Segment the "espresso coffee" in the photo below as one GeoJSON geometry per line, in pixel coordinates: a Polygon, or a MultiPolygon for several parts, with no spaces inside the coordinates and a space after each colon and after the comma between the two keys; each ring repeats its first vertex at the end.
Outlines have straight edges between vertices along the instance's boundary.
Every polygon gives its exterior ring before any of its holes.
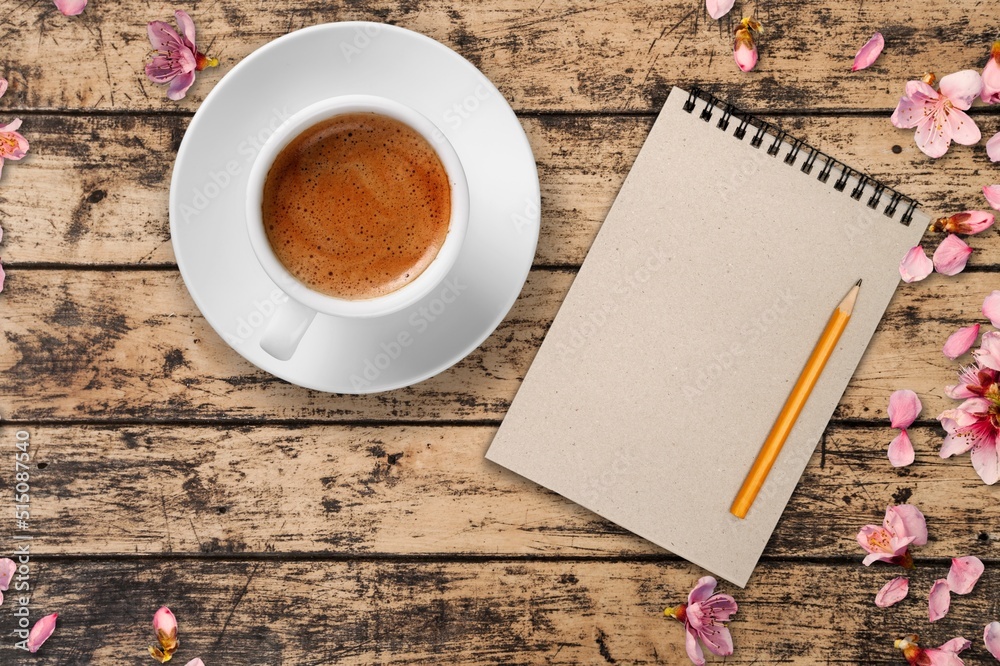
{"type": "Polygon", "coordinates": [[[448,234],[451,211],[451,188],[448,175],[436,151],[420,134],[402,122],[375,112],[341,114],[306,129],[278,154],[267,175],[263,191],[262,218],[267,238],[279,261],[302,283],[314,290],[335,297],[354,300],[374,298],[394,292],[417,278],[433,261],[448,234]]]}

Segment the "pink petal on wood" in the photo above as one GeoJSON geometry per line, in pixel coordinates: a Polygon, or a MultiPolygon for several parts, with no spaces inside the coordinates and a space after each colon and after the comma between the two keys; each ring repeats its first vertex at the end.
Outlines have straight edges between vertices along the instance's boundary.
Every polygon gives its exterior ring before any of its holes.
{"type": "Polygon", "coordinates": [[[87,5],[87,0],[53,0],[54,4],[61,13],[67,16],[75,16],[81,14],[87,5]]]}
{"type": "Polygon", "coordinates": [[[993,290],[984,300],[982,308],[982,312],[986,318],[990,320],[991,324],[995,327],[1000,328],[1000,290],[993,290]]]}
{"type": "Polygon", "coordinates": [[[996,133],[986,144],[987,154],[991,161],[996,162],[1000,162],[1000,133],[996,133]]]}
{"type": "Polygon", "coordinates": [[[985,626],[984,631],[984,642],[987,649],[994,658],[1000,661],[1000,622],[993,621],[985,626]]]}
{"type": "Polygon", "coordinates": [[[884,48],[885,42],[881,33],[876,32],[856,54],[852,68],[852,71],[857,71],[865,69],[872,65],[881,53],[884,48]]]}
{"type": "Polygon", "coordinates": [[[942,350],[944,355],[953,360],[966,353],[972,346],[975,342],[978,336],[980,328],[980,324],[961,328],[949,336],[942,350]]]}
{"type": "Polygon", "coordinates": [[[976,70],[964,70],[946,76],[941,79],[939,87],[940,93],[949,98],[954,106],[963,110],[968,109],[976,98],[980,95],[983,85],[981,75],[976,70]]]}
{"type": "Polygon", "coordinates": [[[706,0],[706,8],[710,16],[714,19],[719,19],[726,15],[732,8],[734,6],[735,0],[706,0]]]}
{"type": "Polygon", "coordinates": [[[1000,184],[994,184],[996,185],[984,186],[983,189],[983,194],[990,206],[995,209],[1000,210],[1000,184]]]}
{"type": "Polygon", "coordinates": [[[963,111],[952,109],[947,115],[947,120],[949,127],[949,133],[952,140],[962,145],[975,145],[981,140],[982,136],[981,132],[974,120],[963,111]]]}
{"type": "MultiPolygon", "coordinates": [[[[981,366],[1000,371],[1000,332],[994,331],[990,331],[982,335],[979,348],[972,353],[981,366]]],[[[980,411],[986,411],[989,407],[987,402],[987,408],[980,411]]]]}
{"type": "Polygon", "coordinates": [[[995,442],[991,444],[983,444],[978,446],[974,446],[971,450],[970,456],[973,467],[984,483],[988,485],[993,485],[1000,481],[1000,452],[995,442]]]}
{"type": "Polygon", "coordinates": [[[973,250],[960,237],[950,233],[941,243],[935,251],[933,257],[933,263],[936,271],[944,275],[953,276],[961,272],[966,266],[969,257],[973,250]]]}
{"type": "Polygon", "coordinates": [[[0,561],[0,591],[4,591],[8,590],[10,582],[17,568],[16,562],[9,558],[2,558],[0,561]]]}
{"type": "Polygon", "coordinates": [[[908,594],[908,578],[904,577],[898,577],[891,580],[880,589],[875,598],[875,602],[876,606],[883,608],[891,606],[904,599],[908,594]]]}
{"type": "Polygon", "coordinates": [[[4,78],[0,77],[0,98],[4,95],[8,88],[8,81],[4,78]]]}
{"type": "Polygon", "coordinates": [[[906,430],[904,429],[892,440],[888,447],[887,456],[892,466],[897,468],[907,466],[913,463],[915,458],[915,453],[910,439],[906,430]]]}
{"type": "Polygon", "coordinates": [[[919,415],[922,409],[922,405],[916,393],[908,389],[894,391],[890,397],[887,411],[893,428],[908,428],[916,419],[919,415]]]}
{"type": "Polygon", "coordinates": [[[933,264],[930,258],[928,258],[921,245],[919,245],[910,249],[900,262],[899,271],[902,280],[907,283],[923,280],[933,271],[933,264]]]}
{"type": "Polygon", "coordinates": [[[928,613],[930,622],[935,622],[943,617],[947,614],[950,607],[950,592],[947,581],[943,579],[939,579],[934,582],[929,593],[928,604],[928,613]]]}
{"type": "Polygon", "coordinates": [[[974,556],[967,556],[959,558],[953,558],[947,578],[947,582],[950,590],[955,593],[961,595],[969,594],[971,592],[984,571],[984,565],[980,559],[974,556]]]}
{"type": "Polygon", "coordinates": [[[51,636],[54,631],[58,614],[53,613],[38,620],[31,629],[27,641],[27,645],[29,652],[33,653],[37,652],[44,642],[51,636]]]}
{"type": "Polygon", "coordinates": [[[203,661],[199,658],[195,658],[190,661],[185,665],[187,666],[205,666],[203,661]]]}

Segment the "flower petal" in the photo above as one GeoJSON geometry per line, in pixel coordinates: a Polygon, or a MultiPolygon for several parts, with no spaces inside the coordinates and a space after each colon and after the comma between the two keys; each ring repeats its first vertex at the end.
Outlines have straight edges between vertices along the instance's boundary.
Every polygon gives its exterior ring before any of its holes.
{"type": "Polygon", "coordinates": [[[685,645],[688,658],[697,666],[705,666],[705,661],[704,654],[695,634],[693,630],[686,626],[685,637],[685,645]]]}
{"type": "Polygon", "coordinates": [[[8,88],[8,81],[4,78],[0,77],[0,97],[2,97],[5,93],[8,88]]]}
{"type": "Polygon", "coordinates": [[[11,579],[16,571],[17,567],[16,563],[11,558],[2,558],[0,561],[0,591],[4,591],[8,590],[11,579]]]}
{"type": "Polygon", "coordinates": [[[990,485],[994,485],[1000,478],[1000,459],[995,441],[994,442],[973,446],[970,456],[973,467],[985,484],[990,485]]]}
{"type": "Polygon", "coordinates": [[[899,271],[902,280],[907,283],[923,280],[933,271],[933,264],[930,258],[928,258],[921,245],[919,245],[910,249],[900,262],[899,271]]]}
{"type": "Polygon", "coordinates": [[[963,111],[955,109],[951,109],[946,116],[949,124],[949,133],[952,140],[962,145],[976,145],[982,138],[981,132],[973,119],[963,111]]]}
{"type": "Polygon", "coordinates": [[[203,662],[200,658],[195,658],[190,661],[185,665],[187,666],[205,666],[203,662]]]}
{"type": "Polygon", "coordinates": [[[924,118],[917,126],[915,137],[916,144],[920,150],[930,157],[935,158],[941,157],[948,151],[951,142],[950,131],[950,125],[943,113],[939,111],[924,118]]]}
{"type": "Polygon", "coordinates": [[[937,272],[951,277],[961,272],[966,266],[968,259],[972,252],[972,248],[956,235],[950,233],[941,243],[935,251],[933,257],[933,263],[937,272]]]}
{"type": "Polygon", "coordinates": [[[38,620],[30,630],[27,640],[27,645],[29,652],[35,653],[52,634],[55,628],[58,614],[53,613],[38,620]]]}
{"type": "Polygon", "coordinates": [[[990,320],[991,324],[995,327],[1000,328],[1000,290],[993,290],[984,300],[982,308],[982,312],[986,318],[990,320]]]}
{"type": "Polygon", "coordinates": [[[688,605],[705,601],[711,597],[717,585],[717,580],[711,576],[706,576],[699,579],[694,587],[690,592],[688,596],[688,605]]]}
{"type": "Polygon", "coordinates": [[[184,10],[177,10],[175,13],[175,18],[180,31],[180,35],[187,39],[189,43],[188,45],[192,50],[195,48],[196,36],[195,27],[192,19],[184,10]]]}
{"type": "Polygon", "coordinates": [[[908,594],[908,578],[904,577],[898,577],[891,580],[880,589],[875,598],[875,603],[877,607],[885,608],[893,605],[904,599],[908,594]]]}
{"type": "Polygon", "coordinates": [[[167,95],[169,99],[176,101],[184,98],[187,91],[195,81],[195,73],[193,70],[188,72],[180,74],[173,80],[168,88],[167,95]]]}
{"type": "Polygon", "coordinates": [[[972,346],[975,342],[978,336],[980,328],[980,324],[975,325],[958,329],[957,331],[950,335],[943,347],[943,354],[947,357],[953,360],[966,353],[972,346]]]}
{"type": "MultiPolygon", "coordinates": [[[[959,234],[974,235],[992,226],[995,220],[995,216],[989,212],[977,210],[967,210],[949,217],[936,219],[931,226],[931,231],[946,231],[959,234]]],[[[984,195],[987,189],[984,188],[984,195]]]]}
{"type": "Polygon", "coordinates": [[[1000,332],[994,331],[990,331],[982,335],[979,348],[972,353],[980,365],[993,370],[1000,370],[1000,332]]]}
{"type": "Polygon", "coordinates": [[[964,70],[946,76],[941,79],[939,87],[939,92],[951,100],[952,104],[958,108],[964,110],[969,108],[982,91],[983,83],[979,72],[972,70],[964,70]]]}
{"type": "Polygon", "coordinates": [[[893,392],[890,397],[887,410],[890,420],[892,428],[908,428],[916,419],[922,410],[922,405],[917,395],[914,391],[907,389],[901,389],[893,392]]]}
{"type": "Polygon", "coordinates": [[[990,206],[1000,211],[1000,184],[994,184],[996,185],[984,186],[983,189],[983,194],[990,206]]]}
{"type": "Polygon", "coordinates": [[[727,627],[723,626],[710,624],[705,626],[700,633],[700,637],[709,651],[718,656],[727,656],[732,655],[734,650],[732,638],[730,631],[727,627]]]}
{"type": "Polygon", "coordinates": [[[904,428],[891,442],[888,448],[887,455],[890,462],[893,467],[903,467],[912,464],[915,458],[915,453],[910,439],[906,430],[904,428]]]}
{"type": "Polygon", "coordinates": [[[913,545],[921,546],[926,544],[928,539],[925,516],[913,505],[904,504],[896,506],[887,507],[885,522],[885,526],[901,537],[911,536],[913,545]]]}
{"type": "Polygon", "coordinates": [[[961,637],[956,637],[943,644],[937,648],[939,650],[956,654],[961,652],[967,649],[971,646],[971,642],[961,637]]]}
{"type": "Polygon", "coordinates": [[[167,23],[163,21],[152,21],[147,24],[147,31],[148,37],[152,45],[155,50],[165,52],[178,51],[185,47],[180,35],[167,23]]]}
{"type": "Polygon", "coordinates": [[[980,559],[974,556],[968,556],[959,558],[953,558],[947,578],[947,583],[951,591],[960,595],[969,594],[972,590],[984,571],[984,565],[980,559]]]}
{"type": "MultiPolygon", "coordinates": [[[[0,293],[2,293],[4,287],[5,277],[5,271],[0,263],[0,293]]],[[[2,159],[0,159],[0,166],[2,166],[2,159]]]]}
{"type": "Polygon", "coordinates": [[[996,133],[986,144],[987,153],[990,160],[994,162],[1000,162],[1000,133],[996,133]]]}
{"type": "Polygon", "coordinates": [[[752,44],[749,45],[745,43],[737,41],[734,50],[734,58],[740,70],[744,72],[748,72],[754,69],[758,61],[758,54],[756,46],[752,44]]]}
{"type": "Polygon", "coordinates": [[[930,622],[934,622],[942,618],[947,614],[950,607],[950,592],[947,581],[943,579],[938,579],[933,584],[930,591],[928,599],[929,609],[928,613],[930,622]]]}
{"type": "Polygon", "coordinates": [[[54,4],[61,13],[67,16],[76,16],[83,12],[83,11],[87,5],[87,0],[53,0],[54,4]]]}
{"type": "Polygon", "coordinates": [[[984,642],[987,649],[994,658],[1000,661],[1000,622],[993,621],[985,626],[984,631],[984,642]]]}
{"type": "Polygon", "coordinates": [[[877,32],[866,42],[856,54],[852,68],[852,71],[859,71],[867,68],[873,64],[881,53],[884,48],[885,42],[881,33],[877,32]]]}

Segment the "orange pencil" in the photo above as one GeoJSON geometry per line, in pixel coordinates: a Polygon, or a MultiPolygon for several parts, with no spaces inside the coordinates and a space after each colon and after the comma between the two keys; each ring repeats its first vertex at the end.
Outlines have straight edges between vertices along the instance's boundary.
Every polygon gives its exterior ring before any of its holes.
{"type": "Polygon", "coordinates": [[[823,332],[761,448],[759,453],[730,508],[731,513],[741,519],[745,518],[769,473],[798,417],[849,321],[862,283],[860,278],[833,312],[823,332]]]}

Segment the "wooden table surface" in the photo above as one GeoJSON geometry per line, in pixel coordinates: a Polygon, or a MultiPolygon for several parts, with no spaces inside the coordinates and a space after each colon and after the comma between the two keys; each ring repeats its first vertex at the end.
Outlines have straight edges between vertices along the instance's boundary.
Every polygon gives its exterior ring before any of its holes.
{"type": "MultiPolygon", "coordinates": [[[[510,0],[216,1],[187,3],[204,44],[223,66],[202,73],[185,101],[175,103],[143,76],[147,20],[171,20],[173,4],[93,0],[81,17],[63,18],[48,1],[0,0],[0,74],[11,80],[0,118],[23,117],[30,157],[5,167],[0,191],[1,255],[9,277],[1,296],[0,479],[13,486],[16,430],[31,433],[31,620],[58,611],[59,629],[37,655],[14,650],[11,592],[0,614],[0,662],[7,664],[148,664],[152,613],[166,603],[179,617],[181,645],[175,664],[200,655],[208,666],[251,664],[686,664],[681,626],[662,617],[662,608],[680,601],[703,571],[482,459],[483,455],[671,85],[704,86],[920,200],[933,215],[983,206],[978,188],[1000,179],[981,146],[929,160],[888,119],[907,78],[981,67],[998,28],[995,4],[982,0],[789,1],[744,5],[719,23],[709,19],[700,0],[510,0]],[[172,162],[191,115],[220,78],[247,54],[281,34],[318,23],[354,19],[385,21],[422,32],[458,50],[494,81],[516,110],[536,153],[543,195],[541,237],[533,271],[509,317],[481,347],[450,371],[408,389],[370,396],[329,395],[294,387],[248,365],[209,328],[183,286],[170,245],[167,198],[172,162]],[[757,14],[766,28],[758,70],[742,75],[732,62],[730,36],[740,12],[757,14]],[[851,74],[853,54],[878,29],[889,44],[874,68],[851,74]]],[[[730,664],[899,664],[892,640],[914,630],[933,646],[961,633],[975,642],[966,663],[988,663],[981,641],[983,623],[998,618],[1000,489],[983,486],[966,458],[940,460],[937,414],[953,402],[942,393],[955,368],[939,351],[950,331],[978,319],[983,296],[1000,285],[1000,243],[992,230],[970,241],[976,251],[965,274],[901,286],[746,590],[723,585],[740,603],[730,664]],[[918,551],[910,598],[892,609],[876,609],[872,596],[898,569],[863,566],[854,535],[893,502],[914,502],[927,515],[931,541],[918,551]],[[911,433],[918,451],[915,465],[896,470],[886,462],[888,395],[901,387],[918,391],[925,411],[911,433]],[[926,595],[932,580],[945,576],[949,556],[981,556],[988,570],[972,595],[955,598],[946,619],[928,625],[926,595]]],[[[998,107],[972,111],[987,137],[1000,129],[998,107]]],[[[723,407],[753,387],[729,387],[719,398],[723,407]]],[[[4,534],[14,531],[13,506],[0,508],[4,534]]]]}

